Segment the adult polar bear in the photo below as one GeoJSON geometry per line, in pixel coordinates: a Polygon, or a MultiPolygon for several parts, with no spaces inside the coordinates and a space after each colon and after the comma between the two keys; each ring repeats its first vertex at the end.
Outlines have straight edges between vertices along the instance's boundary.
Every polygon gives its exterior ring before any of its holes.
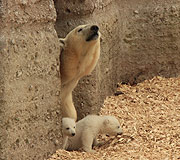
{"type": "Polygon", "coordinates": [[[60,57],[60,61],[61,83],[62,86],[61,91],[61,96],[62,116],[65,117],[69,117],[75,119],[75,122],[77,119],[77,113],[73,103],[72,96],[72,92],[73,90],[76,86],[78,82],[82,77],[91,73],[95,67],[99,58],[100,54],[100,37],[101,35],[99,31],[99,27],[96,25],[92,25],[88,24],[86,25],[81,25],[77,27],[67,34],[67,35],[64,39],[60,38],[60,43],[62,48],[60,57]]]}

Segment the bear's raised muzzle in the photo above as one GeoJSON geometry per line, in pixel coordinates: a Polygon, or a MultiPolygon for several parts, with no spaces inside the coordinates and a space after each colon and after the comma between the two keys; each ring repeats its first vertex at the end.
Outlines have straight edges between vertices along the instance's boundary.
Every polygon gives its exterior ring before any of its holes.
{"type": "Polygon", "coordinates": [[[90,30],[97,32],[98,32],[99,28],[97,25],[92,25],[94,26],[91,26],[90,30]]]}
{"type": "Polygon", "coordinates": [[[98,33],[99,29],[100,28],[96,25],[92,25],[90,28],[90,34],[86,40],[86,41],[90,41],[98,39],[99,35],[98,33]]]}

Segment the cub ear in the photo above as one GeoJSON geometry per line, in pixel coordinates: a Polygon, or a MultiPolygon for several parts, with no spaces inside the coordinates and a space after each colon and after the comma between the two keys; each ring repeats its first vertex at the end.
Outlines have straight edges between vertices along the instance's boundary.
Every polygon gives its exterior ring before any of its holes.
{"type": "Polygon", "coordinates": [[[106,125],[110,123],[110,120],[109,119],[105,119],[103,123],[105,124],[103,125],[106,125]]]}
{"type": "Polygon", "coordinates": [[[65,118],[62,118],[61,120],[61,124],[64,124],[65,122],[65,118]]]}

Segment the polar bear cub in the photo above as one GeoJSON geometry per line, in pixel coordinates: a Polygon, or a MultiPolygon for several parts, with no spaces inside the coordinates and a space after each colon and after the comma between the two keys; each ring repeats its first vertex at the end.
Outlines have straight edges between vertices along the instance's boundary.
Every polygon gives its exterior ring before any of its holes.
{"type": "Polygon", "coordinates": [[[67,149],[68,143],[68,137],[72,137],[75,136],[76,132],[75,130],[76,128],[76,124],[74,119],[65,117],[66,118],[62,118],[62,127],[63,139],[63,143],[62,147],[63,149],[67,149]]]}
{"type": "MultiPolygon", "coordinates": [[[[84,151],[92,153],[96,151],[92,149],[92,147],[99,144],[99,143],[97,140],[98,133],[99,134],[119,135],[120,135],[123,133],[122,129],[121,129],[119,121],[114,117],[112,116],[101,116],[93,115],[89,115],[84,118],[76,123],[76,135],[72,137],[73,136],[69,136],[69,134],[66,134],[64,126],[63,128],[64,136],[68,136],[69,137],[65,144],[64,142],[63,146],[64,144],[64,149],[69,150],[78,150],[79,148],[83,148],[84,151]]],[[[71,126],[70,119],[73,120],[70,118],[66,118],[65,120],[64,118],[64,123],[68,124],[69,122],[69,126],[71,126]]]]}

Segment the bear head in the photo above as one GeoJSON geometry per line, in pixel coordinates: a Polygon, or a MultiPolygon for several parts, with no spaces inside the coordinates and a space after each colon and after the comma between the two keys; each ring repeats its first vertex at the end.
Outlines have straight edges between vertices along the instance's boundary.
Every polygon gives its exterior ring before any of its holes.
{"type": "Polygon", "coordinates": [[[104,117],[103,126],[103,132],[106,134],[113,135],[111,136],[115,135],[113,136],[117,135],[121,135],[123,132],[120,126],[120,123],[119,122],[115,117],[111,116],[106,116],[104,117]]]}
{"type": "Polygon", "coordinates": [[[77,47],[79,51],[79,47],[83,45],[83,47],[88,46],[90,46],[90,44],[94,44],[95,43],[100,42],[100,37],[101,35],[99,31],[99,27],[96,25],[87,24],[85,25],[80,25],[72,30],[72,31],[68,33],[66,37],[63,39],[64,38],[60,38],[60,44],[62,48],[66,48],[64,47],[71,45],[72,47],[72,44],[76,43],[75,47],[74,45],[73,47],[73,51],[77,47]]]}
{"type": "Polygon", "coordinates": [[[76,125],[75,120],[71,118],[65,117],[66,118],[62,118],[62,129],[63,135],[65,135],[70,137],[75,136],[76,132],[76,125]]]}

